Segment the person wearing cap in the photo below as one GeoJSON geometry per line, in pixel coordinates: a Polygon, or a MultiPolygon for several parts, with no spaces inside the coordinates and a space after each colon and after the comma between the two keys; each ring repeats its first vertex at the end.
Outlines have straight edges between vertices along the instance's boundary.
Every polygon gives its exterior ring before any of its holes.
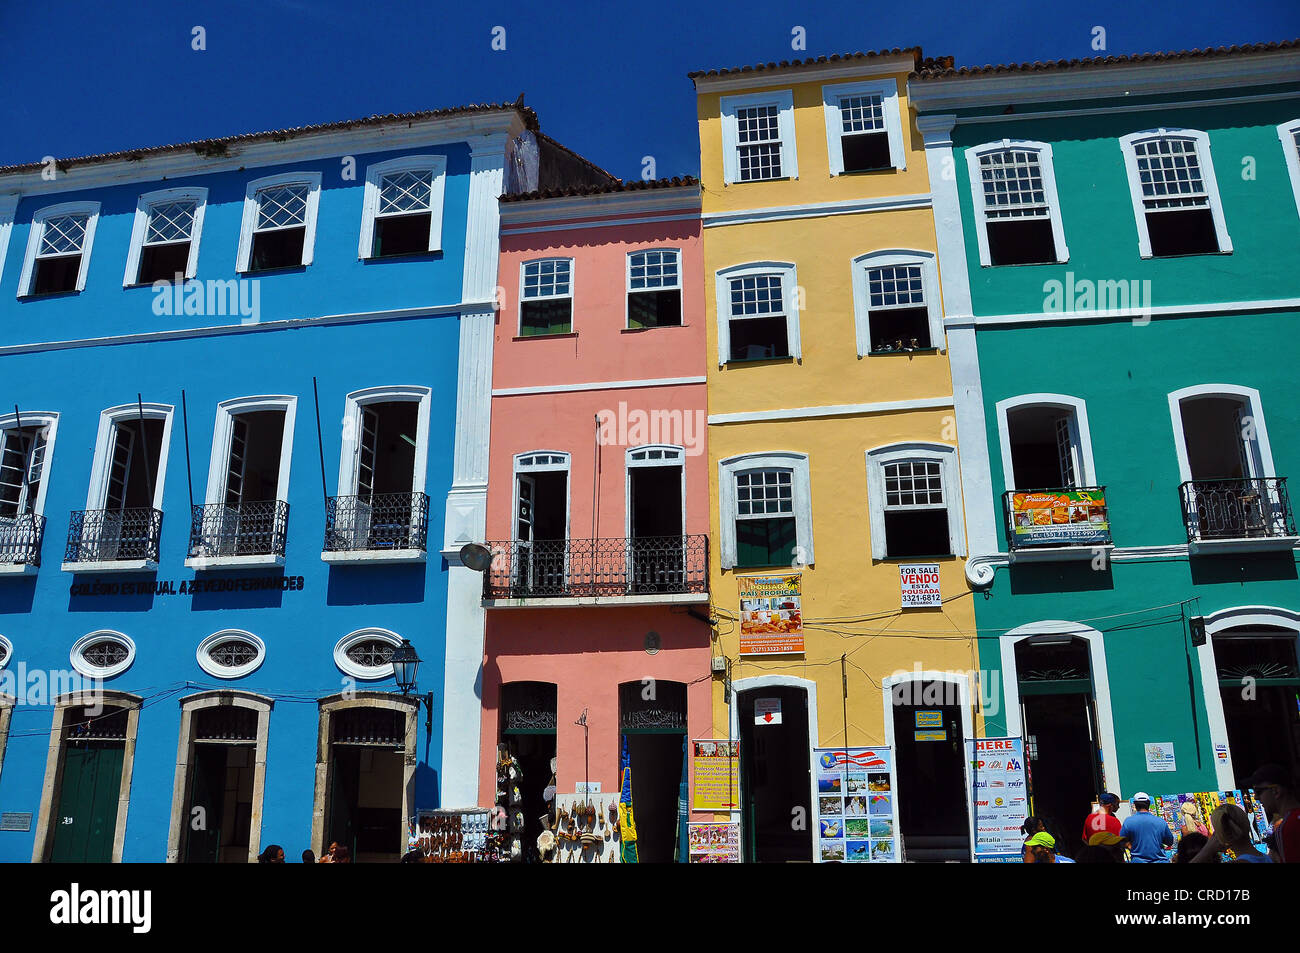
{"type": "Polygon", "coordinates": [[[1054,837],[1045,831],[1039,831],[1024,842],[1023,853],[1023,863],[1075,863],[1072,859],[1057,855],[1055,846],[1056,842],[1054,837]]]}
{"type": "Polygon", "coordinates": [[[1163,848],[1174,848],[1174,838],[1167,822],[1161,817],[1150,812],[1152,800],[1148,793],[1139,792],[1132,797],[1134,812],[1121,825],[1120,836],[1130,842],[1131,863],[1168,863],[1169,859],[1163,848]]]}
{"type": "Polygon", "coordinates": [[[1118,838],[1121,830],[1121,822],[1114,816],[1121,801],[1115,793],[1105,792],[1098,799],[1100,809],[1092,813],[1086,818],[1082,836],[1082,841],[1086,844],[1091,843],[1091,837],[1098,832],[1110,832],[1118,838]]]}
{"type": "Polygon", "coordinates": [[[1270,835],[1266,835],[1265,841],[1270,848],[1270,857],[1276,863],[1300,863],[1300,802],[1294,780],[1281,764],[1266,764],[1259,768],[1243,782],[1243,788],[1253,789],[1256,796],[1273,826],[1270,835]]]}
{"type": "Polygon", "coordinates": [[[1088,847],[1105,850],[1112,854],[1116,862],[1124,862],[1127,843],[1118,833],[1122,826],[1116,820],[1115,831],[1105,830],[1094,831],[1088,839],[1086,843],[1088,847]]]}

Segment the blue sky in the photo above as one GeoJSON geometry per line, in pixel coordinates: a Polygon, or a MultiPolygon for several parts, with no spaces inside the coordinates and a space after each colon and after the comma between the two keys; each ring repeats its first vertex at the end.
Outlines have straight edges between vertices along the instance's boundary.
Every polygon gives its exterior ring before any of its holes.
{"type": "Polygon", "coordinates": [[[97,0],[90,2],[0,0],[0,165],[103,152],[386,113],[490,101],[513,101],[521,91],[539,114],[542,130],[622,177],[639,177],[642,156],[654,155],[660,176],[699,171],[691,70],[919,44],[927,55],[952,54],[964,65],[1092,56],[1092,27],[1105,27],[1109,55],[1300,38],[1300,3],[1290,0],[1045,3],[1020,0],[921,3],[795,2],[611,2],[584,4],[306,0],[228,0],[222,3],[163,0],[97,0]],[[806,51],[791,50],[794,27],[806,29],[806,51]],[[206,30],[206,51],[191,49],[193,27],[206,30]],[[505,27],[506,51],[492,50],[492,30],[505,27]]]}

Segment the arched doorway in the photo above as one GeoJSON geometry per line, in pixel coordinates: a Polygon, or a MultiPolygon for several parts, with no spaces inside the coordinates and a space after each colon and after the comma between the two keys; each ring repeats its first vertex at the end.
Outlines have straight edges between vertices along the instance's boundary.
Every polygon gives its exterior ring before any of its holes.
{"type": "MultiPolygon", "coordinates": [[[[523,814],[524,824],[521,842],[526,862],[537,860],[537,839],[543,828],[543,817],[550,821],[554,803],[545,799],[545,789],[554,773],[552,763],[557,756],[557,687],[555,683],[531,681],[508,682],[501,686],[501,718],[500,741],[518,761],[520,775],[518,782],[520,798],[518,808],[523,814]]],[[[506,792],[507,802],[515,809],[510,792],[506,792]]]]}
{"type": "Polygon", "coordinates": [[[1217,684],[1231,760],[1233,787],[1242,787],[1242,781],[1263,764],[1281,763],[1294,773],[1300,769],[1300,662],[1298,658],[1298,635],[1295,629],[1266,625],[1249,625],[1226,628],[1213,634],[1211,640],[1217,684]]]}
{"type": "Polygon", "coordinates": [[[733,702],[740,743],[741,798],[743,845],[746,862],[803,862],[812,860],[814,814],[811,804],[811,760],[814,743],[815,701],[805,684],[762,683],[762,677],[754,680],[760,684],[737,691],[733,702]],[[758,721],[756,711],[759,701],[767,714],[779,708],[780,717],[758,721]]]}
{"type": "Polygon", "coordinates": [[[631,773],[632,796],[637,835],[637,856],[640,863],[670,863],[678,860],[681,806],[686,796],[686,684],[649,678],[619,685],[621,741],[625,744],[631,773]]]}

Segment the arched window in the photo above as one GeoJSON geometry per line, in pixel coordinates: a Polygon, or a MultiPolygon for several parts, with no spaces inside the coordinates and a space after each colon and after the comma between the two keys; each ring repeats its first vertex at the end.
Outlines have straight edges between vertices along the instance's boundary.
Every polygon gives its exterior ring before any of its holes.
{"type": "Polygon", "coordinates": [[[1051,145],[1043,142],[1004,139],[966,149],[966,156],[976,220],[976,232],[981,266],[1066,262],[1069,258],[1056,188],[1051,145]]]}
{"type": "Polygon", "coordinates": [[[1206,133],[1194,130],[1160,128],[1123,136],[1120,141],[1126,167],[1138,233],[1140,255],[1144,258],[1232,252],[1232,245],[1227,231],[1206,133]]]}

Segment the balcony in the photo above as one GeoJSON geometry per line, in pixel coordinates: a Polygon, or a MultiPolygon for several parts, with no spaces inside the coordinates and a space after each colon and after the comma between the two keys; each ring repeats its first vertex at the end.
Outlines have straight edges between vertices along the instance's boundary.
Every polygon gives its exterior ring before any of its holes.
{"type": "Polygon", "coordinates": [[[282,566],[284,561],[289,507],[286,502],[276,500],[229,505],[220,503],[194,505],[186,565],[196,569],[282,566]]]}
{"type": "Polygon", "coordinates": [[[707,602],[708,539],[705,535],[659,537],[489,542],[494,559],[484,578],[484,605],[495,607],[661,604],[707,602]]]}
{"type": "Polygon", "coordinates": [[[132,508],[72,511],[62,570],[78,573],[151,570],[157,569],[163,512],[156,508],[132,508]]]}
{"type": "Polygon", "coordinates": [[[322,559],[329,563],[368,564],[391,564],[423,561],[426,557],[426,546],[429,500],[424,493],[394,493],[363,496],[345,496],[326,498],[326,525],[322,559]]]}
{"type": "Polygon", "coordinates": [[[1003,498],[1010,562],[1090,559],[1113,549],[1105,486],[1093,486],[1007,491],[1003,498]]]}
{"type": "Polygon", "coordinates": [[[28,574],[36,572],[40,565],[40,552],[46,520],[44,516],[28,513],[10,517],[0,517],[0,573],[28,574]]]}
{"type": "Polygon", "coordinates": [[[1195,553],[1267,551],[1292,549],[1299,541],[1286,487],[1286,478],[1268,477],[1183,482],[1180,487],[1180,496],[1189,549],[1195,553]]]}

